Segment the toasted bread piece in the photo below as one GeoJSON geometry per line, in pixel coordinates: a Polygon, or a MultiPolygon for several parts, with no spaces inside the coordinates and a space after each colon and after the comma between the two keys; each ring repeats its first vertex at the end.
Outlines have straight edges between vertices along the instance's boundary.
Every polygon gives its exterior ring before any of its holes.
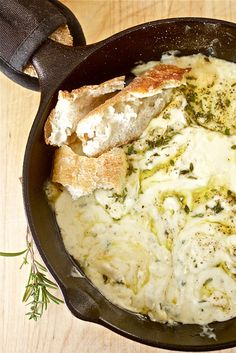
{"type": "MultiPolygon", "coordinates": [[[[67,25],[61,25],[57,30],[53,32],[49,38],[55,41],[64,45],[71,46],[73,46],[73,38],[67,25]]],[[[37,75],[36,71],[34,67],[31,63],[28,63],[26,67],[24,68],[23,72],[33,77],[37,77],[37,75]]]]}
{"type": "Polygon", "coordinates": [[[125,182],[125,178],[128,166],[125,153],[122,148],[115,148],[97,158],[89,158],[85,156],[82,156],[75,154],[69,146],[65,145],[56,150],[55,155],[52,181],[62,184],[70,193],[73,199],[76,199],[82,196],[90,194],[95,190],[100,188],[107,189],[114,189],[115,192],[120,192],[125,182]]]}
{"type": "Polygon", "coordinates": [[[45,142],[52,145],[61,146],[64,144],[68,144],[71,142],[69,137],[75,132],[78,122],[92,110],[112,96],[117,90],[121,90],[124,86],[125,82],[124,83],[125,76],[120,76],[107,81],[99,85],[84,86],[78,89],[72,90],[71,92],[65,91],[59,91],[56,107],[52,110],[45,124],[45,142]]]}
{"type": "Polygon", "coordinates": [[[172,96],[173,89],[181,84],[184,74],[190,71],[190,69],[184,69],[171,65],[165,65],[159,64],[142,75],[136,78],[118,94],[93,110],[82,120],[78,124],[76,131],[77,135],[82,142],[84,153],[89,156],[96,156],[116,146],[120,146],[138,138],[147,126],[151,119],[159,114],[170,101],[172,96]]]}
{"type": "Polygon", "coordinates": [[[49,38],[56,42],[60,43],[64,45],[71,46],[73,46],[73,38],[70,32],[68,25],[61,25],[57,30],[53,32],[49,38]]]}

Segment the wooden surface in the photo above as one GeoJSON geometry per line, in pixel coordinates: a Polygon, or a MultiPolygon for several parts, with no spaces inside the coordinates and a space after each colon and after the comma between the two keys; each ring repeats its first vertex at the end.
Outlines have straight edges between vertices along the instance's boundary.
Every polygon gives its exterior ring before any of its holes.
{"type": "MultiPolygon", "coordinates": [[[[26,309],[21,302],[21,298],[27,278],[27,269],[19,270],[21,258],[0,258],[0,353],[93,353],[98,352],[106,353],[110,352],[115,353],[154,353],[158,350],[130,341],[94,324],[83,322],[74,318],[67,309],[65,305],[50,305],[46,314],[36,323],[28,320],[24,315],[26,309]]],[[[0,251],[19,251],[25,247],[25,231],[26,225],[19,179],[21,175],[22,164],[26,140],[39,103],[39,94],[22,88],[11,82],[1,74],[0,79],[0,152],[1,157],[0,186],[0,251]]],[[[188,16],[204,16],[236,21],[236,0],[171,0],[142,0],[136,1],[131,0],[109,1],[66,0],[62,2],[69,6],[79,19],[82,25],[88,43],[100,40],[130,26],[151,20],[169,17],[188,16]]],[[[228,351],[236,353],[236,348],[228,351]]]]}

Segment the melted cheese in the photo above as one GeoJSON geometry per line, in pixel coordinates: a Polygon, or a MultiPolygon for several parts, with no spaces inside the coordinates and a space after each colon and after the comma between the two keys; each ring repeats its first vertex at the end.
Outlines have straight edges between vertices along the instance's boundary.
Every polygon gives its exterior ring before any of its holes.
{"type": "MultiPolygon", "coordinates": [[[[224,321],[236,316],[236,160],[235,109],[236,69],[235,64],[212,58],[207,59],[200,55],[178,58],[166,55],[162,58],[161,62],[193,67],[186,79],[185,85],[176,90],[173,100],[163,112],[151,122],[138,140],[124,147],[129,164],[126,187],[119,196],[111,190],[96,190],[92,196],[83,197],[76,201],[71,198],[66,190],[60,193],[54,204],[58,224],[67,250],[80,263],[86,274],[106,297],[121,307],[149,316],[153,321],[170,322],[195,323],[205,325],[214,321],[224,321]],[[222,105],[218,97],[222,97],[222,105]]],[[[139,74],[157,62],[137,67],[134,73],[139,74]]]]}

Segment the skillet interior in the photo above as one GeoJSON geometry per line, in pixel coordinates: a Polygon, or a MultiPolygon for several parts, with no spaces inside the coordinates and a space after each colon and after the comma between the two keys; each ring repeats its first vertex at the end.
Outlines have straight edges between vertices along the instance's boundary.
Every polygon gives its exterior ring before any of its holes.
{"type": "Polygon", "coordinates": [[[153,22],[138,26],[120,33],[96,45],[87,58],[82,61],[64,81],[59,87],[55,88],[53,95],[47,96],[43,99],[29,137],[25,155],[23,173],[23,184],[24,200],[29,223],[36,244],[45,262],[62,289],[67,305],[74,315],[82,319],[99,323],[110,328],[123,335],[146,344],[174,350],[181,350],[198,351],[228,348],[236,345],[236,319],[211,325],[217,337],[217,341],[199,335],[203,328],[196,325],[180,325],[171,327],[140,318],[136,315],[112,305],[96,290],[85,277],[73,277],[71,273],[75,264],[65,250],[54,215],[47,203],[43,190],[43,184],[50,175],[53,153],[53,148],[45,145],[43,138],[43,126],[49,112],[56,102],[57,93],[60,88],[70,90],[86,84],[98,83],[121,74],[128,73],[135,63],[141,61],[158,60],[163,52],[174,50],[178,50],[180,55],[188,55],[199,52],[236,62],[236,25],[217,20],[195,19],[174,19],[153,22]]]}

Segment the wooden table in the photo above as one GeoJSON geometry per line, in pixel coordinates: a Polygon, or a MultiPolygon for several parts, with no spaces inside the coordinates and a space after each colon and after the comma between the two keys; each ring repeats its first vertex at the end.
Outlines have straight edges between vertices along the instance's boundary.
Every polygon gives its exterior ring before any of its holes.
{"type": "MultiPolygon", "coordinates": [[[[23,258],[0,258],[0,353],[93,353],[97,352],[106,353],[110,352],[115,353],[145,353],[158,352],[153,348],[147,347],[124,338],[100,326],[75,319],[67,309],[65,305],[50,305],[48,310],[38,322],[29,321],[25,316],[26,309],[21,300],[28,274],[28,268],[18,270],[23,258]]],[[[28,134],[39,104],[40,95],[20,87],[10,81],[4,76],[0,74],[0,149],[1,161],[0,184],[0,251],[18,251],[25,248],[25,238],[26,222],[23,205],[20,180],[24,150],[28,134]]],[[[144,22],[167,17],[192,16],[199,16],[225,19],[236,22],[236,0],[118,0],[108,1],[65,0],[63,2],[74,12],[81,22],[88,44],[102,39],[128,27],[144,22]]],[[[236,353],[236,348],[228,351],[236,353]]]]}

